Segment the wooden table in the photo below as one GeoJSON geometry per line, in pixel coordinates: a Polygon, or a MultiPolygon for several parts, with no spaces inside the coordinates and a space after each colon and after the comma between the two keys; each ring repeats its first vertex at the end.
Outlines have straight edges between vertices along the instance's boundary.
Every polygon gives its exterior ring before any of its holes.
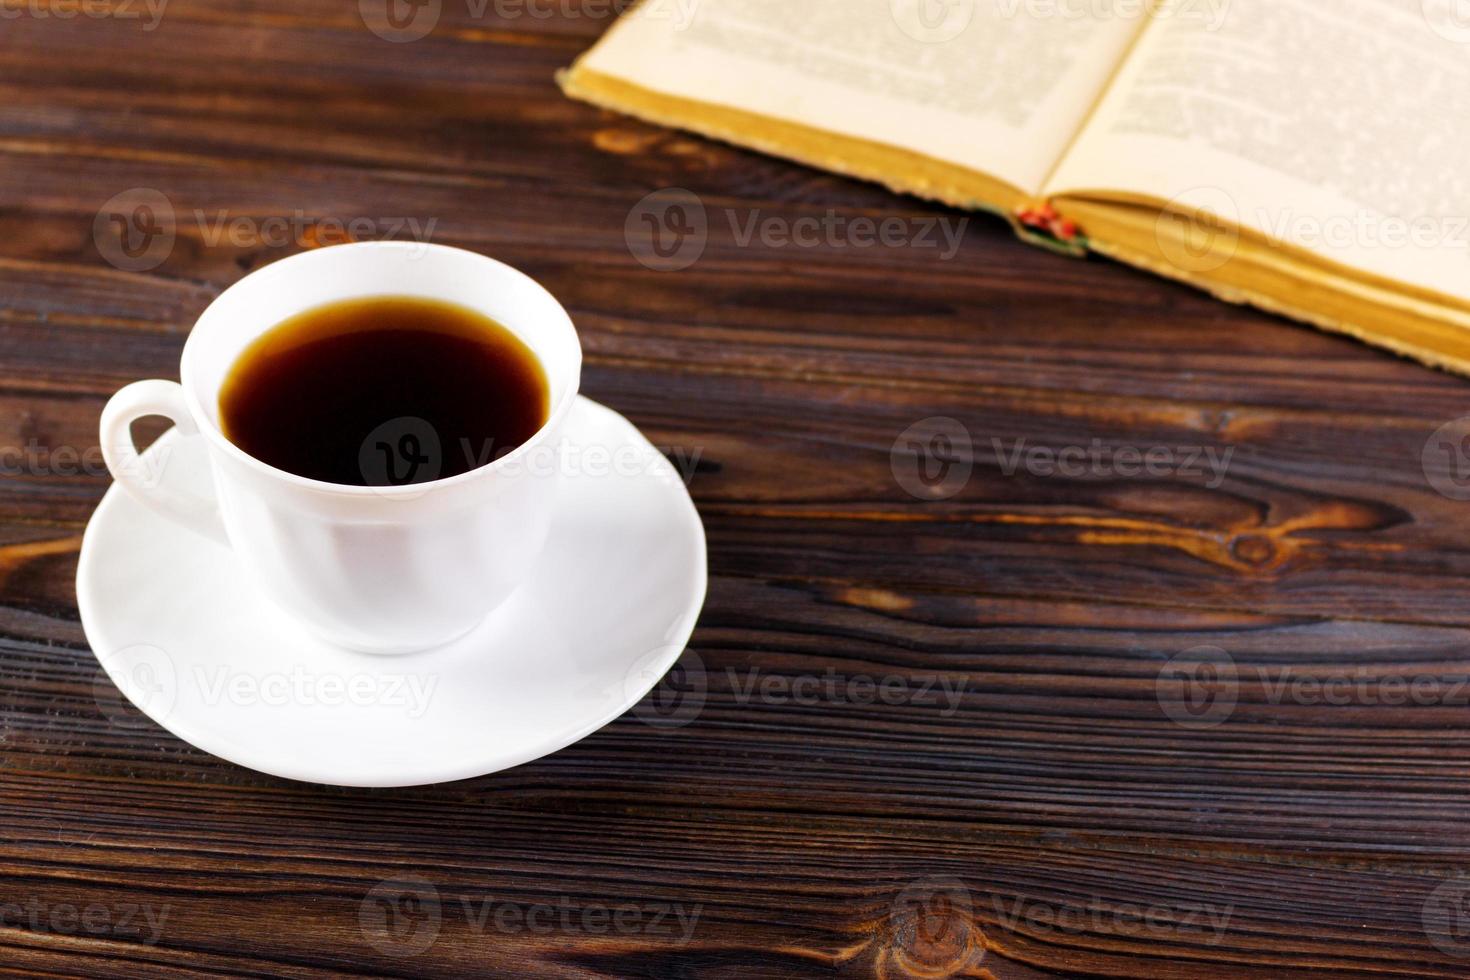
{"type": "Polygon", "coordinates": [[[607,3],[443,3],[431,33],[410,43],[376,37],[353,4],[173,0],[156,23],[141,0],[106,9],[54,0],[6,0],[0,27],[0,593],[0,973],[54,976],[816,977],[821,976],[1461,977],[1469,974],[1470,764],[1470,512],[1430,436],[1470,409],[1467,383],[1099,261],[1070,261],[1017,244],[1000,221],[977,216],[952,255],[911,240],[920,224],[962,216],[809,170],[632,122],[562,99],[552,77],[608,25],[607,3]],[[253,268],[344,235],[412,237],[411,218],[430,239],[488,252],[536,275],[573,311],[587,351],[584,392],[630,416],[658,445],[699,457],[689,485],[709,531],[711,590],[690,656],[645,710],[535,764],[454,785],[375,793],[296,784],[228,765],[176,739],[109,695],[79,626],[73,586],[79,536],[109,481],[97,463],[96,416],[109,393],[135,378],[173,376],[189,325],[219,291],[253,268]],[[709,234],[697,262],[671,272],[638,246],[640,200],[672,186],[697,194],[709,234]],[[142,220],[137,188],[163,196],[174,217],[172,242],[123,241],[111,216],[142,220]],[[889,245],[855,245],[856,218],[901,218],[889,245]],[[704,699],[676,725],[656,721],[684,692],[704,699]],[[782,243],[800,217],[825,222],[814,238],[782,243]]]}

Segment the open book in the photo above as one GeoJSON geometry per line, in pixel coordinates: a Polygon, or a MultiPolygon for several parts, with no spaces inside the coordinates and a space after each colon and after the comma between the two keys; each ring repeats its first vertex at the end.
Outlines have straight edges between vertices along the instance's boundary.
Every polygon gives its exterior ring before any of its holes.
{"type": "Polygon", "coordinates": [[[1470,16],[1465,0],[644,0],[560,78],[572,97],[959,206],[1003,213],[1026,239],[1079,254],[1090,250],[1199,286],[1233,302],[1246,302],[1381,345],[1436,365],[1470,373],[1470,16]]]}

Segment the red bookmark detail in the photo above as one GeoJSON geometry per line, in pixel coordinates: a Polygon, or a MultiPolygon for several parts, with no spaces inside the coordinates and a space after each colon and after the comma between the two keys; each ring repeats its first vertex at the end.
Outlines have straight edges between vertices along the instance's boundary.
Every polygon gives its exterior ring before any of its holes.
{"type": "Polygon", "coordinates": [[[1024,207],[1017,212],[1017,219],[1020,223],[1064,242],[1074,242],[1082,236],[1075,222],[1058,214],[1051,204],[1043,202],[1024,207]]]}

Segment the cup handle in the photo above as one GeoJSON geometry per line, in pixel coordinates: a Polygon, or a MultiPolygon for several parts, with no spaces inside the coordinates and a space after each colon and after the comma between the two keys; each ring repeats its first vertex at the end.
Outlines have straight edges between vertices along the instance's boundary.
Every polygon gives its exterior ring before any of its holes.
{"type": "Polygon", "coordinates": [[[220,520],[217,503],[213,498],[179,491],[166,485],[162,479],[164,464],[160,460],[153,472],[145,467],[132,437],[131,424],[137,419],[149,416],[162,416],[172,421],[180,436],[198,435],[198,429],[189,411],[180,384],[163,380],[146,380],[130,384],[113,395],[102,412],[100,424],[100,444],[105,462],[117,483],[133,498],[162,516],[226,546],[229,542],[220,520]]]}

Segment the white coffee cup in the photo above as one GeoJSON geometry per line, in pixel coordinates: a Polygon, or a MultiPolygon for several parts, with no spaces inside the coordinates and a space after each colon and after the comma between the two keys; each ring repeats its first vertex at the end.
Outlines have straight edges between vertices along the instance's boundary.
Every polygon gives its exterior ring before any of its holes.
{"type": "Polygon", "coordinates": [[[559,467],[525,465],[532,454],[553,452],[579,388],[582,354],[575,328],[563,307],[538,283],[511,267],[467,250],[408,242],[369,242],[303,252],[260,269],[224,291],[201,315],[183,349],[179,384],[161,380],[138,381],[115,394],[102,413],[100,432],[104,459],[119,485],[149,508],[231,549],[258,588],[318,636],[340,646],[377,653],[404,653],[441,645],[469,632],[516,590],[542,549],[555,505],[559,467]],[[446,479],[413,485],[360,487],[329,484],[291,474],[254,459],[229,441],[221,431],[218,392],[236,358],[252,341],[287,317],[325,303],[373,295],[418,296],[453,302],[487,314],[518,336],[538,358],[548,379],[549,420],[527,443],[492,463],[446,479]],[[145,476],[129,429],[133,420],[154,415],[170,418],[183,438],[202,438],[211,464],[213,499],[200,498],[145,476]]]}

